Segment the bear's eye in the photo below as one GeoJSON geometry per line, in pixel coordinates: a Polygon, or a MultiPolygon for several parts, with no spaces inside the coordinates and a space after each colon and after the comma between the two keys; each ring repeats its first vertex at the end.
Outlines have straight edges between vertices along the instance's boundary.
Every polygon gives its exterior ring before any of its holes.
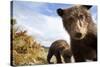
{"type": "Polygon", "coordinates": [[[70,23],[75,22],[75,18],[72,16],[70,16],[67,18],[70,23]]]}
{"type": "Polygon", "coordinates": [[[75,23],[75,19],[72,17],[68,17],[66,21],[68,26],[69,25],[71,25],[74,21],[75,23]]]}
{"type": "Polygon", "coordinates": [[[73,21],[75,19],[73,17],[69,17],[68,19],[69,21],[73,21]]]}
{"type": "Polygon", "coordinates": [[[79,19],[83,20],[85,18],[83,17],[85,16],[81,15],[80,14],[79,19]]]}

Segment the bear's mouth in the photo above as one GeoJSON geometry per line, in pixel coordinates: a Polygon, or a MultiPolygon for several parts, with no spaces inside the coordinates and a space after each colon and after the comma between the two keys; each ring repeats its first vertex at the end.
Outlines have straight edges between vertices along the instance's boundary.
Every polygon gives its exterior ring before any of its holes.
{"type": "Polygon", "coordinates": [[[72,38],[76,40],[80,40],[84,39],[85,35],[73,35],[72,38]]]}

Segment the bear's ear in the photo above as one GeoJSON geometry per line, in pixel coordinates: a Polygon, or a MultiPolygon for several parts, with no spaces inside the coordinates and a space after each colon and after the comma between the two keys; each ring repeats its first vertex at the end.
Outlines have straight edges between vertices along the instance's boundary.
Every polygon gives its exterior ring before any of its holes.
{"type": "Polygon", "coordinates": [[[57,8],[57,14],[60,16],[64,15],[63,14],[63,9],[59,8],[58,10],[57,8]]]}
{"type": "Polygon", "coordinates": [[[81,6],[89,10],[92,6],[93,5],[83,5],[81,6]]]}

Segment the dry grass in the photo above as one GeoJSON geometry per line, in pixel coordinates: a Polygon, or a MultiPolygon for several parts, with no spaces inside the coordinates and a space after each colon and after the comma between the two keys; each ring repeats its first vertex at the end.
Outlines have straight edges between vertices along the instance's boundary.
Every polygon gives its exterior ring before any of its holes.
{"type": "Polygon", "coordinates": [[[48,50],[50,48],[46,48],[42,46],[41,45],[41,44],[37,42],[35,38],[26,34],[27,32],[28,31],[24,31],[16,32],[21,29],[17,28],[15,28],[14,25],[17,24],[15,20],[14,18],[14,20],[12,19],[11,23],[12,21],[11,25],[12,23],[12,33],[11,31],[12,35],[12,41],[11,39],[12,45],[11,44],[12,48],[12,51],[11,49],[12,55],[12,65],[16,66],[25,65],[41,64],[48,64],[46,58],[47,58],[48,50]]]}
{"type": "Polygon", "coordinates": [[[12,33],[14,34],[13,37],[12,41],[13,45],[12,43],[13,51],[12,49],[13,54],[12,58],[13,56],[13,60],[11,61],[13,61],[13,65],[25,65],[40,64],[46,64],[47,63],[46,60],[45,52],[43,47],[38,43],[36,41],[33,37],[32,39],[32,36],[29,36],[25,33],[24,32],[22,36],[22,34],[20,35],[16,35],[19,33],[15,34],[17,33],[12,33]]]}

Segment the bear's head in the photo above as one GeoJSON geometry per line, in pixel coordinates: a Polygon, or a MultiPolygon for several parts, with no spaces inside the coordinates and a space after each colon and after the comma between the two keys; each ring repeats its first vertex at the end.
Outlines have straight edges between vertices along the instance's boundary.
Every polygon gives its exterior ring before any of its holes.
{"type": "Polygon", "coordinates": [[[90,13],[89,10],[92,6],[90,5],[77,5],[79,6],[75,6],[70,8],[64,9],[60,9],[62,8],[57,9],[57,13],[62,19],[64,27],[68,32],[70,35],[72,39],[77,39],[78,40],[82,39],[86,36],[88,29],[89,24],[92,22],[92,18],[90,13]]]}

